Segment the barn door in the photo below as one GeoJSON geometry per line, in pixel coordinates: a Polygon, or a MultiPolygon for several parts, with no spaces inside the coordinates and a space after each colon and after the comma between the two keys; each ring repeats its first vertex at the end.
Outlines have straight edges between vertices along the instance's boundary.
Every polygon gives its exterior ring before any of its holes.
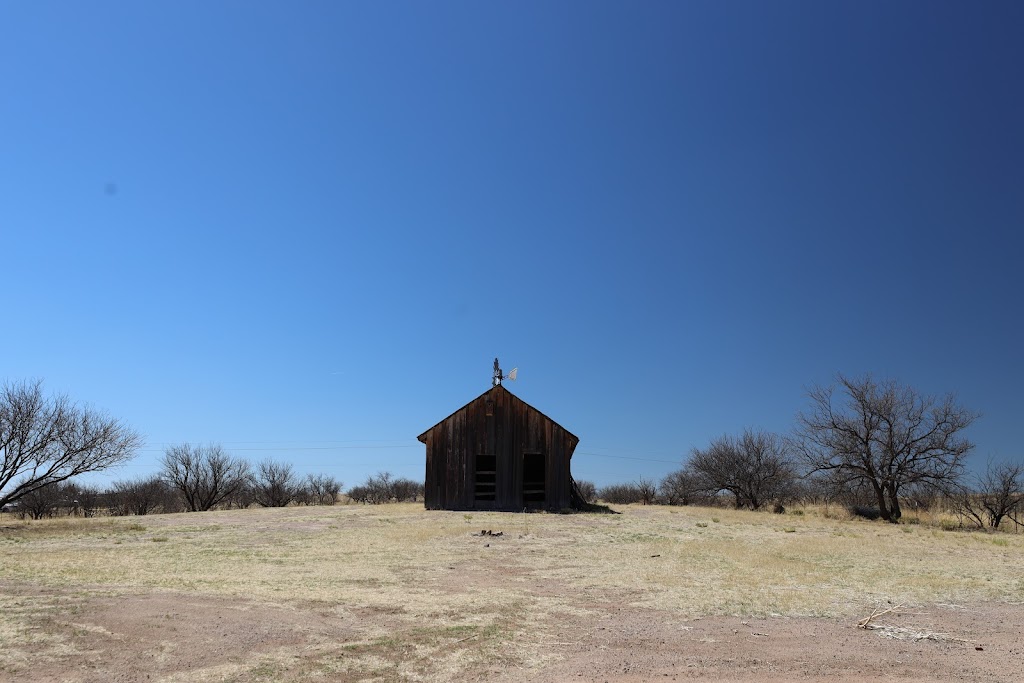
{"type": "Polygon", "coordinates": [[[494,502],[496,499],[496,455],[484,455],[478,454],[476,457],[474,487],[474,500],[477,502],[494,502]]]}
{"type": "Polygon", "coordinates": [[[523,501],[524,507],[543,507],[546,500],[546,461],[544,453],[526,452],[523,455],[523,501]]]}

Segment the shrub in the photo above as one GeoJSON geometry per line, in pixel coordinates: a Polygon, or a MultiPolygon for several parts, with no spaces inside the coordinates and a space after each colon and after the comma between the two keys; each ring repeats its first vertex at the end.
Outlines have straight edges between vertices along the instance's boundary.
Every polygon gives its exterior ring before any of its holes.
{"type": "Polygon", "coordinates": [[[597,488],[593,482],[585,480],[577,480],[576,485],[583,500],[588,503],[594,503],[598,498],[597,488]]]}
{"type": "Polygon", "coordinates": [[[115,481],[106,495],[108,511],[112,516],[127,515],[145,515],[160,510],[164,512],[170,512],[177,511],[180,507],[175,493],[167,483],[159,476],[153,476],[148,478],[115,481]]]}
{"type": "Polygon", "coordinates": [[[326,474],[309,474],[306,479],[304,494],[304,499],[307,505],[334,505],[338,497],[343,486],[342,482],[326,474]]]}
{"type": "Polygon", "coordinates": [[[394,480],[391,484],[390,498],[400,502],[406,501],[415,502],[423,496],[424,489],[424,485],[420,482],[407,478],[399,478],[394,480]]]}
{"type": "Polygon", "coordinates": [[[285,507],[298,498],[302,493],[301,482],[294,473],[291,465],[270,459],[266,459],[258,464],[255,475],[252,480],[251,484],[256,502],[263,507],[285,507]]]}
{"type": "Polygon", "coordinates": [[[748,430],[738,437],[726,435],[712,441],[707,449],[693,449],[686,471],[691,472],[699,484],[700,489],[709,493],[727,492],[734,497],[735,507],[756,510],[773,503],[780,504],[793,498],[796,493],[797,472],[793,454],[787,440],[775,434],[760,431],[748,430]]]}
{"type": "Polygon", "coordinates": [[[702,486],[697,476],[688,470],[682,469],[671,473],[662,480],[658,488],[661,499],[666,505],[687,505],[694,504],[701,495],[702,491],[702,486]]]}
{"type": "Polygon", "coordinates": [[[18,502],[16,513],[20,519],[28,518],[37,520],[52,516],[56,510],[60,493],[58,484],[49,484],[23,495],[18,502]]]}
{"type": "Polygon", "coordinates": [[[634,484],[619,484],[611,485],[601,488],[598,492],[599,499],[607,503],[618,504],[628,504],[640,502],[642,498],[642,494],[638,487],[634,484]]]}
{"type": "Polygon", "coordinates": [[[363,485],[351,488],[347,494],[352,501],[367,504],[380,504],[392,501],[415,501],[423,496],[424,487],[422,483],[406,478],[394,479],[389,472],[383,472],[369,477],[363,485]]]}
{"type": "Polygon", "coordinates": [[[871,520],[877,520],[881,518],[881,511],[876,507],[861,505],[850,505],[847,509],[853,516],[871,520]]]}

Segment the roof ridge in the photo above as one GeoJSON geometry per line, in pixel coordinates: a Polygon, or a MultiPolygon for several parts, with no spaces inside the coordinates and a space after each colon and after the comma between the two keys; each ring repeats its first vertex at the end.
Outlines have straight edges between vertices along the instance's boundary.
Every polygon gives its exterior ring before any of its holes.
{"type": "Polygon", "coordinates": [[[509,390],[501,384],[497,384],[488,389],[461,406],[445,417],[437,422],[417,436],[417,440],[423,441],[423,437],[430,431],[487,394],[499,389],[504,391],[516,400],[521,402],[528,408],[536,412],[544,418],[560,428],[579,442],[579,438],[574,434],[544,413],[509,390]]]}

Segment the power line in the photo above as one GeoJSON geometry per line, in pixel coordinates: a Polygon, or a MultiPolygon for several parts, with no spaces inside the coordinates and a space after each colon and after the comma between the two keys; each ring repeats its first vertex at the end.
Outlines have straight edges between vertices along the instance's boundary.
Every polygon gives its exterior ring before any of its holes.
{"type": "Polygon", "coordinates": [[[680,465],[681,461],[677,460],[666,460],[628,456],[602,454],[589,452],[584,452],[580,451],[575,454],[609,458],[622,459],[638,461],[653,462],[672,464],[680,465]]]}

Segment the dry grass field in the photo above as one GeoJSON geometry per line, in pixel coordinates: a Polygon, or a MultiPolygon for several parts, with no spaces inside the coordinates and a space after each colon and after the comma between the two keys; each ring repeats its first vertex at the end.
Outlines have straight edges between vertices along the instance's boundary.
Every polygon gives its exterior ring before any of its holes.
{"type": "Polygon", "coordinates": [[[417,504],[271,509],[39,522],[0,519],[0,681],[223,681],[674,680],[689,679],[754,680],[830,679],[841,675],[850,680],[1010,680],[1019,674],[1024,616],[1024,535],[953,532],[934,526],[830,519],[816,513],[777,515],[705,508],[623,507],[618,515],[575,515],[427,512],[417,504]],[[856,629],[856,622],[880,606],[903,606],[878,621],[878,631],[856,629]]]}

